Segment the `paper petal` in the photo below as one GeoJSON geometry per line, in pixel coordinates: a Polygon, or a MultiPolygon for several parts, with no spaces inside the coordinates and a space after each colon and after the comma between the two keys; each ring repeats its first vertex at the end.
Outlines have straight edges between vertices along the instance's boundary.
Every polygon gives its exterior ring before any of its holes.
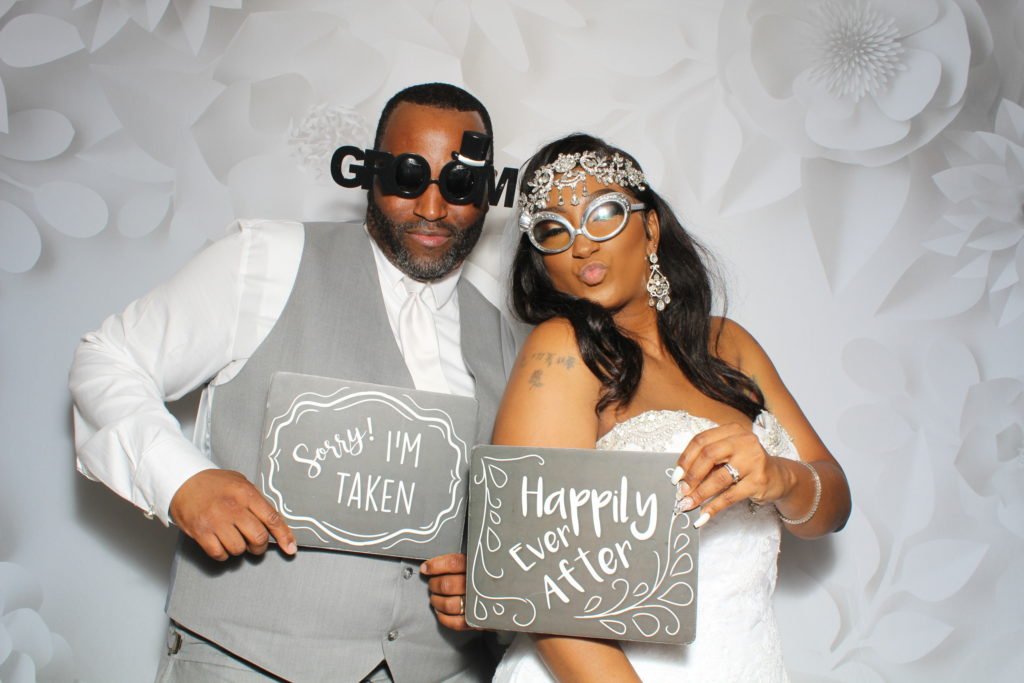
{"type": "Polygon", "coordinates": [[[13,18],[0,30],[0,60],[14,67],[30,67],[44,64],[57,60],[84,48],[85,46],[75,26],[61,19],[46,15],[33,13],[20,15],[13,18]]]}
{"type": "Polygon", "coordinates": [[[511,67],[522,72],[527,71],[530,61],[515,17],[506,3],[487,0],[472,0],[470,7],[474,21],[487,39],[497,50],[511,67]]]}
{"type": "Polygon", "coordinates": [[[577,28],[583,28],[587,22],[583,15],[565,0],[510,0],[516,5],[543,18],[557,26],[577,28]]]}
{"type": "Polygon", "coordinates": [[[1018,284],[1011,289],[999,317],[998,324],[1001,327],[1014,323],[1024,315],[1024,288],[1018,284]]]}
{"type": "Polygon", "coordinates": [[[929,654],[945,640],[952,631],[952,626],[922,614],[905,611],[895,611],[883,615],[875,626],[867,643],[884,658],[892,662],[903,664],[919,660],[929,654]]]}
{"type": "Polygon", "coordinates": [[[1024,143],[1024,107],[1009,99],[1003,99],[998,108],[995,121],[994,129],[996,133],[1019,144],[1024,143]]]}
{"type": "Polygon", "coordinates": [[[159,162],[139,147],[125,130],[121,129],[80,152],[75,156],[98,166],[111,173],[130,181],[150,183],[171,183],[174,179],[174,169],[159,162]]]}
{"type": "Polygon", "coordinates": [[[903,365],[893,351],[877,341],[865,338],[851,340],[843,350],[842,357],[843,368],[848,376],[861,387],[869,391],[885,396],[897,396],[906,393],[907,380],[903,365]]]}
{"type": "Polygon", "coordinates": [[[902,457],[887,464],[886,472],[873,493],[880,510],[884,510],[884,523],[892,535],[901,538],[907,538],[928,527],[935,515],[936,497],[935,453],[919,432],[915,441],[905,449],[906,453],[902,457]],[[906,486],[908,481],[914,484],[910,487],[906,486]]]}
{"type": "Polygon", "coordinates": [[[169,166],[176,166],[182,137],[186,135],[198,112],[207,108],[212,100],[224,89],[223,85],[210,79],[206,73],[192,73],[154,68],[93,64],[91,68],[116,116],[137,145],[156,160],[169,166]]]}
{"type": "MultiPolygon", "coordinates": [[[[296,54],[336,31],[341,22],[340,18],[321,12],[303,11],[288,11],[272,12],[268,11],[249,14],[220,59],[213,77],[220,82],[229,84],[239,81],[259,80],[287,73],[304,73],[302,65],[305,61],[298,58],[296,54]]],[[[334,60],[325,66],[335,71],[346,73],[352,70],[346,67],[346,60],[350,59],[361,68],[365,57],[364,51],[357,45],[353,52],[336,52],[334,60]]]]}
{"type": "Polygon", "coordinates": [[[856,681],[859,683],[887,683],[886,678],[882,676],[879,672],[864,662],[856,661],[849,661],[837,666],[834,670],[835,676],[833,680],[844,681],[856,681]]]}
{"type": "Polygon", "coordinates": [[[909,443],[913,436],[913,430],[903,417],[893,410],[872,404],[850,407],[841,414],[838,425],[838,429],[841,439],[850,447],[866,453],[882,453],[895,451],[909,443]]]}
{"type": "Polygon", "coordinates": [[[456,55],[463,55],[471,27],[471,16],[465,4],[459,0],[442,0],[434,9],[431,21],[435,28],[446,40],[456,55]]]}
{"type": "Polygon", "coordinates": [[[885,89],[874,96],[874,100],[885,115],[898,121],[906,121],[921,113],[935,94],[942,76],[942,66],[938,58],[932,53],[919,50],[907,50],[901,58],[907,70],[897,72],[890,80],[885,89]]]}
{"type": "Polygon", "coordinates": [[[3,624],[11,638],[14,650],[29,655],[37,667],[43,666],[49,662],[53,655],[53,645],[49,629],[39,614],[34,610],[27,608],[21,608],[9,612],[2,617],[3,624]]]}
{"type": "MultiPolygon", "coordinates": [[[[1024,232],[1020,227],[1015,226],[1012,226],[991,232],[970,242],[969,246],[979,250],[996,251],[1009,248],[1014,246],[1021,242],[1024,232]]],[[[1017,206],[1017,211],[1020,212],[1021,208],[1017,206]]]]}
{"type": "Polygon", "coordinates": [[[904,48],[909,52],[916,49],[929,53],[941,60],[942,78],[935,95],[935,104],[942,107],[949,107],[961,101],[965,91],[970,67],[971,46],[966,24],[961,11],[945,11],[939,19],[926,30],[905,37],[902,41],[904,48]]]}
{"type": "Polygon", "coordinates": [[[38,187],[34,194],[37,208],[44,219],[60,232],[71,237],[85,238],[94,236],[106,227],[109,217],[109,212],[106,202],[101,195],[94,190],[78,183],[66,181],[54,181],[38,187]]]}
{"type": "Polygon", "coordinates": [[[38,683],[36,677],[36,668],[31,658],[26,654],[15,652],[7,661],[0,663],[0,679],[5,683],[38,683]]]}
{"type": "Polygon", "coordinates": [[[153,31],[159,22],[163,17],[171,0],[145,0],[145,25],[148,30],[153,31]]]}
{"type": "Polygon", "coordinates": [[[968,389],[967,398],[962,412],[961,429],[965,431],[985,422],[994,422],[1001,419],[1009,419],[1012,413],[1008,413],[1008,408],[1021,398],[1024,386],[1018,379],[1006,377],[1002,377],[989,380],[973,385],[968,389]]]}
{"type": "MultiPolygon", "coordinates": [[[[0,622],[0,666],[6,661],[13,651],[13,642],[10,635],[2,622],[0,622]]],[[[0,611],[2,611],[2,601],[0,601],[0,611]]]]}
{"type": "Polygon", "coordinates": [[[866,98],[861,100],[850,118],[837,119],[822,115],[817,109],[808,110],[806,122],[806,133],[811,140],[824,147],[840,151],[859,151],[870,150],[892,144],[904,139],[910,133],[911,127],[909,122],[892,120],[882,113],[872,99],[866,98]]]}
{"type": "Polygon", "coordinates": [[[46,109],[28,109],[11,114],[9,120],[9,134],[0,135],[0,155],[18,161],[40,161],[56,157],[66,151],[74,138],[75,130],[69,119],[59,112],[46,109]]]}
{"type": "Polygon", "coordinates": [[[987,544],[957,539],[937,539],[924,542],[908,550],[903,559],[900,587],[919,598],[933,602],[944,600],[960,590],[971,578],[983,559],[988,548],[987,544]]]}
{"type": "Polygon", "coordinates": [[[122,235],[135,238],[149,234],[161,224],[166,217],[170,206],[170,195],[154,192],[142,192],[134,195],[123,205],[118,213],[117,222],[118,230],[122,235]]]}
{"type": "Polygon", "coordinates": [[[708,197],[718,192],[729,178],[742,146],[742,131],[736,118],[724,104],[716,91],[705,93],[703,97],[694,97],[679,112],[676,124],[678,144],[687,151],[678,160],[700,200],[705,202],[708,197]]]}
{"type": "Polygon", "coordinates": [[[757,136],[742,146],[722,195],[722,216],[731,216],[765,207],[790,196],[801,187],[801,158],[768,136],[757,136]]]}
{"type": "Polygon", "coordinates": [[[798,76],[806,69],[809,59],[806,47],[806,28],[799,22],[795,21],[790,17],[770,14],[753,22],[750,45],[752,65],[756,71],[761,83],[772,97],[782,99],[793,95],[792,87],[798,76]]]}
{"type": "Polygon", "coordinates": [[[227,189],[213,176],[196,148],[187,144],[181,151],[181,158],[175,183],[174,208],[169,230],[171,237],[188,246],[198,247],[208,240],[220,237],[224,229],[238,214],[233,210],[227,189]]]}
{"type": "Polygon", "coordinates": [[[918,259],[900,278],[880,307],[880,312],[896,314],[907,319],[923,320],[950,317],[960,314],[976,304],[984,293],[986,283],[984,278],[971,279],[955,278],[954,274],[961,268],[956,260],[935,254],[925,254],[918,259]]]}
{"type": "MultiPolygon", "coordinates": [[[[0,601],[4,613],[9,612],[22,608],[37,610],[41,607],[43,600],[42,588],[36,578],[20,565],[8,562],[0,562],[0,601]]],[[[0,221],[0,224],[6,225],[5,221],[0,221]]]]}
{"type": "MultiPolygon", "coordinates": [[[[815,578],[808,574],[799,566],[788,565],[780,574],[779,590],[775,601],[780,628],[783,633],[801,633],[800,638],[789,641],[785,644],[787,655],[791,651],[801,653],[828,653],[832,648],[834,639],[842,623],[842,616],[835,600],[815,578]],[[814,628],[805,628],[809,617],[813,618],[814,628]]],[[[787,538],[787,546],[783,556],[790,551],[787,538]]],[[[780,563],[787,560],[780,558],[780,563]]]]}
{"type": "Polygon", "coordinates": [[[254,129],[261,132],[276,133],[287,129],[290,123],[298,122],[306,111],[314,104],[316,96],[309,82],[302,76],[295,74],[286,74],[280,76],[253,83],[251,92],[250,113],[249,119],[254,129]]]}
{"type": "Polygon", "coordinates": [[[980,378],[979,365],[972,351],[961,341],[948,339],[933,342],[924,351],[924,370],[925,394],[934,397],[941,397],[942,407],[948,409],[944,414],[960,415],[969,387],[977,383],[980,378]]]}
{"type": "Polygon", "coordinates": [[[73,653],[69,644],[64,638],[57,634],[51,634],[52,650],[52,659],[37,672],[37,683],[70,683],[75,680],[74,660],[73,653]]]}
{"type": "Polygon", "coordinates": [[[910,186],[909,166],[903,161],[876,168],[856,167],[829,161],[805,160],[803,167],[804,193],[808,216],[821,259],[833,290],[839,290],[861,269],[892,229],[906,202],[910,186]]]}
{"type": "Polygon", "coordinates": [[[4,200],[0,200],[0,224],[3,228],[0,232],[0,268],[11,273],[22,273],[31,269],[40,257],[42,244],[39,232],[33,220],[17,206],[4,200]]]}
{"type": "MultiPolygon", "coordinates": [[[[226,175],[232,167],[256,152],[265,148],[268,143],[267,136],[254,129],[250,123],[251,103],[251,85],[243,80],[229,86],[206,110],[192,127],[192,133],[208,167],[219,181],[226,182],[226,175]]],[[[238,214],[243,215],[260,215],[256,214],[238,214]]]]}
{"type": "Polygon", "coordinates": [[[236,215],[286,219],[290,216],[303,215],[303,199],[308,182],[305,177],[291,160],[285,161],[278,157],[269,155],[262,155],[248,158],[240,162],[228,173],[227,182],[236,215]]]}
{"type": "Polygon", "coordinates": [[[174,7],[179,18],[189,46],[194,54],[198,54],[205,38],[210,17],[210,7],[208,3],[200,0],[196,0],[187,3],[175,2],[174,7]]]}
{"type": "Polygon", "coordinates": [[[101,5],[90,48],[91,51],[95,51],[109,42],[124,26],[130,19],[130,15],[124,10],[119,1],[115,0],[104,0],[101,5]]]}

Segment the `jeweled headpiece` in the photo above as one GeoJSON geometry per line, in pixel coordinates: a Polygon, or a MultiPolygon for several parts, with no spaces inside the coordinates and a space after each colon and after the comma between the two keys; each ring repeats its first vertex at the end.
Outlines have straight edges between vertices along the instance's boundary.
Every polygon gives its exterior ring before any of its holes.
{"type": "Polygon", "coordinates": [[[577,185],[581,185],[581,196],[588,196],[585,179],[588,174],[606,186],[613,183],[623,187],[631,187],[645,191],[645,176],[630,160],[618,153],[613,153],[610,157],[602,153],[593,151],[586,151],[581,153],[561,154],[552,162],[538,168],[526,185],[532,190],[528,193],[520,193],[519,200],[521,212],[530,214],[546,206],[551,189],[558,188],[558,205],[564,205],[562,190],[568,187],[571,191],[571,204],[575,206],[579,204],[580,198],[576,191],[577,185]]]}

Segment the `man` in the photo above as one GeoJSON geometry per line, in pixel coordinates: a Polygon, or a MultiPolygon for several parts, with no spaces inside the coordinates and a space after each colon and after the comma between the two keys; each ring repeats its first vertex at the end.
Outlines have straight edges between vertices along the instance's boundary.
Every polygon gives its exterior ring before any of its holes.
{"type": "MultiPolygon", "coordinates": [[[[493,665],[475,632],[445,629],[462,627],[463,557],[455,554],[420,563],[350,553],[297,549],[291,531],[253,485],[269,376],[282,370],[475,396],[479,404],[477,441],[487,440],[515,348],[497,312],[459,273],[480,234],[488,202],[449,204],[433,182],[416,198],[384,194],[376,181],[369,193],[365,227],[272,221],[240,222],[237,231],[200,253],[180,273],[83,338],[71,370],[79,470],[182,531],[167,606],[172,625],[158,680],[258,680],[267,676],[303,681],[487,679],[493,665]],[[211,380],[200,405],[198,449],[185,439],[164,404],[211,380]],[[402,329],[411,309],[437,331],[402,329]]],[[[448,84],[415,85],[396,94],[381,113],[374,148],[392,154],[417,153],[429,163],[433,179],[459,148],[465,130],[492,134],[487,110],[471,94],[448,84]]]]}

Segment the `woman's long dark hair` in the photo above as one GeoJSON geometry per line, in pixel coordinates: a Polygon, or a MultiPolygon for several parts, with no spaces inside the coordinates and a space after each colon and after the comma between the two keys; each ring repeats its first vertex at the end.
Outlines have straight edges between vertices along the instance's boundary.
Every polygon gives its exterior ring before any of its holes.
{"type": "MultiPolygon", "coordinates": [[[[735,408],[754,420],[764,406],[763,395],[751,379],[713,354],[711,338],[712,276],[707,265],[711,256],[682,226],[667,203],[646,182],[647,190],[625,189],[657,214],[660,226],[660,238],[657,252],[660,268],[671,284],[671,301],[657,316],[659,333],[670,354],[690,382],[705,395],[735,408]]],[[[513,263],[511,290],[513,310],[525,322],[535,325],[558,316],[567,319],[573,327],[582,358],[601,383],[603,390],[596,407],[598,414],[611,405],[627,406],[635,396],[643,368],[643,355],[639,344],[617,326],[613,318],[615,311],[555,289],[544,264],[543,257],[523,234],[519,242],[513,263]]],[[[559,155],[592,151],[608,156],[618,153],[640,167],[631,155],[592,136],[576,133],[547,144],[533,156],[522,175],[521,191],[527,191],[526,185],[538,168],[554,161],[559,155]]]]}

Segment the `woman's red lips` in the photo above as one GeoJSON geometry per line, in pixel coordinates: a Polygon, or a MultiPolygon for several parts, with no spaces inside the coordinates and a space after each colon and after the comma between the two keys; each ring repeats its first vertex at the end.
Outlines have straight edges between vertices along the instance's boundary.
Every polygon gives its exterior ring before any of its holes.
{"type": "Polygon", "coordinates": [[[591,286],[599,284],[604,280],[608,269],[606,265],[599,262],[595,262],[587,265],[579,272],[578,277],[584,284],[591,286]]]}

